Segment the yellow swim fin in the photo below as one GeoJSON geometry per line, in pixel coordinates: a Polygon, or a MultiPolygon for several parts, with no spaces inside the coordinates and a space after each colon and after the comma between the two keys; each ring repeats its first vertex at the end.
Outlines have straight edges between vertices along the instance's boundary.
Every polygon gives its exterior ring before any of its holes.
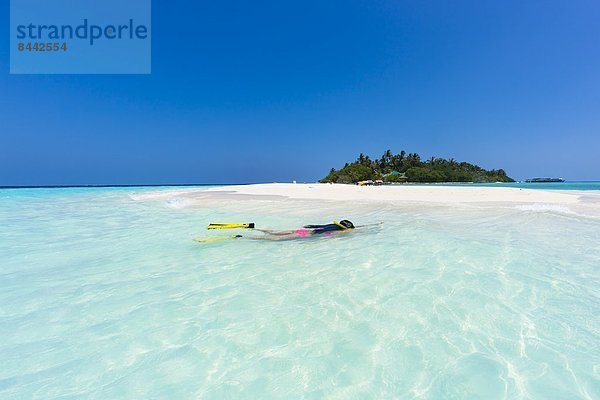
{"type": "Polygon", "coordinates": [[[246,229],[250,229],[255,228],[255,223],[212,223],[208,225],[207,229],[235,229],[239,228],[246,229]]]}

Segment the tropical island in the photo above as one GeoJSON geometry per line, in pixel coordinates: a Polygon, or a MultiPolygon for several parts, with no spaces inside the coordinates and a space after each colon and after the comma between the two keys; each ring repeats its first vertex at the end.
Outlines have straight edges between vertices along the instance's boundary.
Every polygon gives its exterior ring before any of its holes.
{"type": "Polygon", "coordinates": [[[417,153],[407,153],[403,150],[398,154],[394,154],[388,149],[379,159],[373,160],[361,153],[353,163],[347,163],[339,170],[332,168],[327,176],[319,181],[323,183],[356,183],[370,180],[391,183],[404,183],[408,182],[421,183],[450,182],[474,182],[478,183],[499,182],[515,182],[503,169],[497,169],[487,170],[473,164],[465,162],[458,162],[452,158],[448,159],[433,157],[423,162],[417,153]]]}

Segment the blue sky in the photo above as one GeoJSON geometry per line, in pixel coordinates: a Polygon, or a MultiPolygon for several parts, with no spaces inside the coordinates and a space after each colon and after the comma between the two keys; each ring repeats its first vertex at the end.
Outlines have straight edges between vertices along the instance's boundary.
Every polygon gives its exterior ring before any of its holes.
{"type": "MultiPolygon", "coordinates": [[[[417,151],[423,157],[438,156],[473,162],[487,168],[504,168],[512,177],[556,176],[583,180],[600,179],[600,3],[596,1],[395,1],[209,2],[153,1],[152,75],[9,75],[9,38],[0,41],[0,185],[257,182],[280,181],[313,181],[362,152],[377,157],[386,149],[417,151]]],[[[8,6],[0,9],[0,21],[8,26],[8,6]]]]}

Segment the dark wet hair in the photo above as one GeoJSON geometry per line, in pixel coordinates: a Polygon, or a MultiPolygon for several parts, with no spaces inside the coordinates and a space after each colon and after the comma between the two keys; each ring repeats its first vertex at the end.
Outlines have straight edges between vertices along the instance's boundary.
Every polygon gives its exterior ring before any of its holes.
{"type": "Polygon", "coordinates": [[[345,220],[341,220],[339,223],[349,229],[354,229],[355,227],[351,221],[344,219],[345,220]]]}

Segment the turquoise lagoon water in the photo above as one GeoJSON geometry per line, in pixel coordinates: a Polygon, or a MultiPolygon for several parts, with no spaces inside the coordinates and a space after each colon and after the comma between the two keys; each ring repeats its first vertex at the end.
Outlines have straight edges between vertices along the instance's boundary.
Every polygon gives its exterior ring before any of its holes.
{"type": "Polygon", "coordinates": [[[600,399],[600,220],[564,208],[540,207],[445,207],[303,201],[272,199],[235,201],[228,198],[193,202],[173,189],[105,188],[97,189],[0,189],[0,399],[263,399],[270,398],[391,399],[600,399]],[[189,240],[206,234],[205,224],[217,221],[249,221],[264,227],[287,228],[345,217],[360,224],[385,220],[381,228],[343,237],[291,242],[225,241],[206,246],[189,240]]]}

